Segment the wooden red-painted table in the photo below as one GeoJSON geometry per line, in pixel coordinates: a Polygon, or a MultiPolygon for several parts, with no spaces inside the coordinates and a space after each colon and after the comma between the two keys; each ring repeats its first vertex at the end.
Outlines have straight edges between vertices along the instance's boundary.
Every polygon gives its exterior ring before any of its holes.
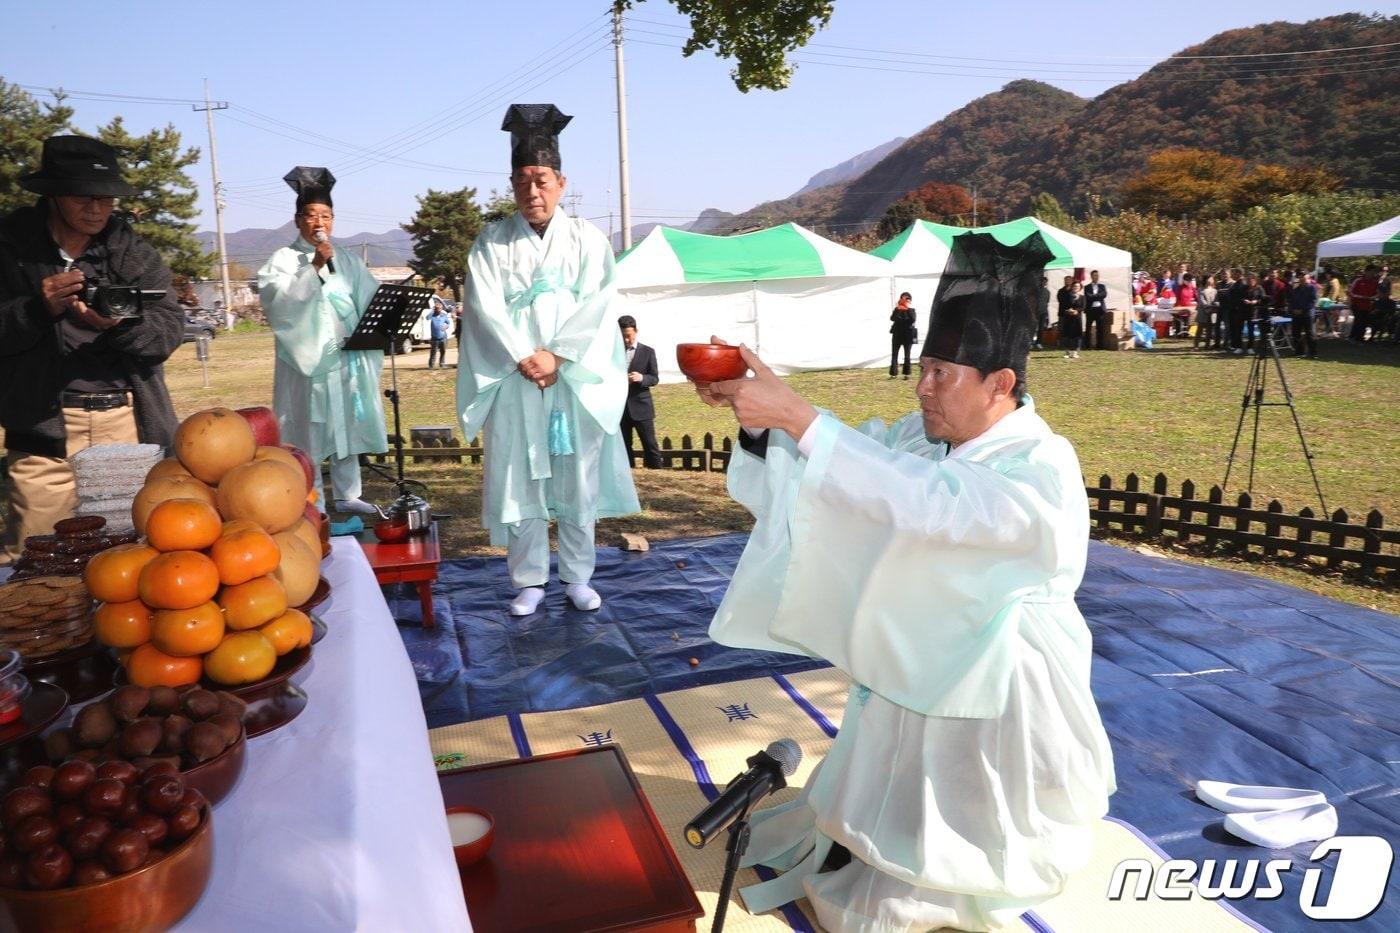
{"type": "Polygon", "coordinates": [[[483,859],[460,872],[472,928],[479,933],[523,933],[527,931],[653,931],[657,933],[690,933],[703,912],[695,893],[621,749],[614,744],[445,771],[438,775],[446,807],[469,805],[490,811],[495,822],[493,846],[483,859]]]}
{"type": "Polygon", "coordinates": [[[436,581],[441,558],[437,522],[433,521],[425,534],[411,536],[399,543],[384,543],[377,540],[370,529],[359,535],[359,540],[377,581],[381,586],[392,583],[414,583],[420,598],[423,627],[434,627],[433,608],[431,586],[436,581]]]}

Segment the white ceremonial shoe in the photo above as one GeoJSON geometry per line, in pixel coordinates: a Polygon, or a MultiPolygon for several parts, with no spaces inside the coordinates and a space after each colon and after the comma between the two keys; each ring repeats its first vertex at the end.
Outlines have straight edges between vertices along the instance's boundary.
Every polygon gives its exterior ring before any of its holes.
{"type": "Polygon", "coordinates": [[[1325,840],[1335,836],[1338,830],[1338,820],[1335,808],[1324,803],[1289,810],[1257,813],[1236,813],[1228,815],[1224,822],[1225,829],[1232,834],[1258,846],[1274,849],[1282,849],[1308,842],[1325,840]]]}
{"type": "Polygon", "coordinates": [[[1226,813],[1265,812],[1294,809],[1328,802],[1324,793],[1312,789],[1234,784],[1220,781],[1202,780],[1196,783],[1195,792],[1198,799],[1216,809],[1226,813]]]}
{"type": "Polygon", "coordinates": [[[584,611],[590,611],[598,609],[602,603],[600,595],[588,585],[581,583],[566,584],[566,594],[573,606],[577,609],[584,611]]]}
{"type": "Polygon", "coordinates": [[[519,591],[509,604],[509,613],[513,616],[524,616],[532,614],[537,610],[545,595],[544,587],[526,587],[519,591]]]}
{"type": "Polygon", "coordinates": [[[336,512],[366,515],[380,515],[379,510],[374,506],[360,499],[334,499],[334,508],[336,512]]]}

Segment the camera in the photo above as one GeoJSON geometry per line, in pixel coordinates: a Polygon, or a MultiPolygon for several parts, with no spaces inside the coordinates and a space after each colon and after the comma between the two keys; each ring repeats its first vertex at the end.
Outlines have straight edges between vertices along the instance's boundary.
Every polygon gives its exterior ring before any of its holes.
{"type": "Polygon", "coordinates": [[[114,285],[102,279],[88,279],[85,285],[82,300],[99,315],[116,320],[140,318],[146,304],[158,301],[167,293],[162,290],[143,290],[136,286],[114,285]]]}

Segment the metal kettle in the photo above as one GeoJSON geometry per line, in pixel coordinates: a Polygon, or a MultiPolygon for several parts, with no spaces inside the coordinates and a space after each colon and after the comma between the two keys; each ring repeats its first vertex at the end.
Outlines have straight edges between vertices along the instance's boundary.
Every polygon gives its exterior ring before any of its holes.
{"type": "Polygon", "coordinates": [[[410,534],[427,533],[432,519],[430,506],[426,499],[405,490],[389,507],[387,513],[390,520],[400,520],[406,523],[410,534]]]}

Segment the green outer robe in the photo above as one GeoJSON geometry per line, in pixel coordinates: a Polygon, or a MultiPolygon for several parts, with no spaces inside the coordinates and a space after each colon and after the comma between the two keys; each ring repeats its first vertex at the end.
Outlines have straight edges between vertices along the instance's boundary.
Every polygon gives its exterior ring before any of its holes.
{"type": "Polygon", "coordinates": [[[378,453],[387,450],[387,436],[379,389],[383,360],[382,351],[341,351],[340,346],[353,331],[379,285],[359,258],[338,247],[334,249],[335,274],[318,273],[313,264],[314,247],[300,236],[292,245],[278,250],[258,272],[260,303],[274,333],[276,348],[273,402],[283,441],[302,448],[318,466],[327,456],[342,459],[361,453],[378,453]]]}
{"type": "Polygon", "coordinates": [[[855,681],[839,736],[796,801],[757,813],[747,861],[791,870],[776,880],[744,890],[750,910],[763,911],[807,893],[827,929],[918,929],[947,924],[973,929],[992,925],[1061,890],[1067,873],[1088,859],[1093,823],[1104,815],[1114,786],[1112,756],[1089,688],[1090,634],[1072,599],[1087,560],[1088,509],[1077,457],[1067,441],[1053,434],[1029,401],[954,451],[925,439],[920,415],[851,430],[829,414],[820,415],[810,459],[783,433],[772,431],[765,458],[736,450],[728,481],[731,492],[758,520],[709,633],[722,644],[826,658],[855,681]],[[816,873],[834,840],[856,858],[840,872],[816,873]]]}
{"type": "Polygon", "coordinates": [[[557,212],[540,238],[518,214],[486,226],[474,241],[469,259],[458,368],[457,405],[466,438],[484,430],[484,482],[481,519],[495,546],[508,545],[507,527],[526,519],[560,519],[578,525],[640,511],[619,427],[627,389],[626,362],[619,329],[610,310],[614,287],[614,257],[604,235],[588,222],[557,212]],[[518,362],[542,346],[564,359],[556,384],[542,391],[517,371],[518,362]],[[549,423],[555,410],[561,411],[574,449],[572,454],[550,454],[549,423]]]}

